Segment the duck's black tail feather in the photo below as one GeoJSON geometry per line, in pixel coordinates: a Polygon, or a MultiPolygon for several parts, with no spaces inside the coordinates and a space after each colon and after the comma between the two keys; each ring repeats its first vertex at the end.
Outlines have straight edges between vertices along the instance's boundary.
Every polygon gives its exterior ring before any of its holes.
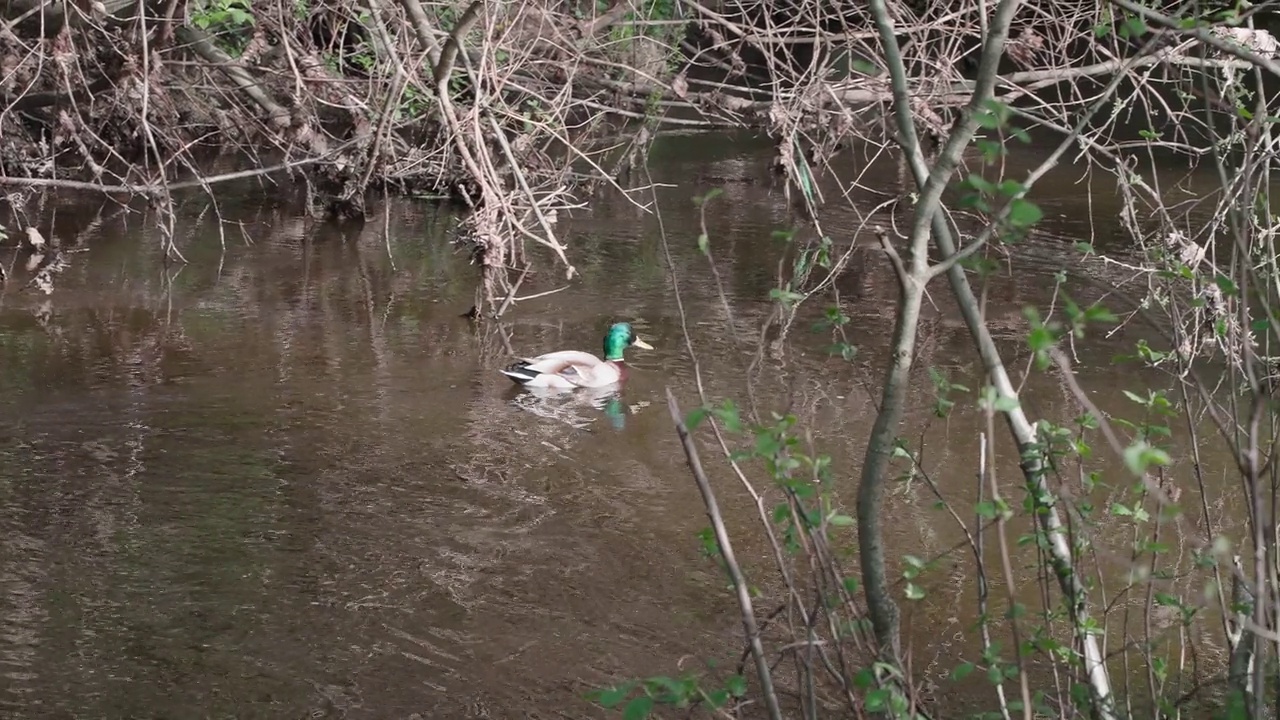
{"type": "Polygon", "coordinates": [[[524,384],[533,380],[539,374],[529,369],[530,363],[523,361],[519,361],[509,366],[501,372],[508,377],[517,383],[524,384]]]}

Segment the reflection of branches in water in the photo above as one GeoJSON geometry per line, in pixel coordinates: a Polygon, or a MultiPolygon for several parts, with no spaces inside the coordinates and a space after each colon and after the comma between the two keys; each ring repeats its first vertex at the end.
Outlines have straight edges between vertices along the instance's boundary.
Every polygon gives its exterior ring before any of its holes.
{"type": "Polygon", "coordinates": [[[29,534],[14,521],[25,514],[4,512],[0,517],[0,549],[0,596],[0,632],[6,640],[0,647],[0,661],[6,668],[7,690],[0,698],[0,712],[21,711],[35,701],[38,689],[26,683],[39,677],[33,670],[37,667],[40,653],[40,638],[48,623],[49,615],[41,588],[47,586],[48,564],[46,554],[46,543],[36,535],[29,534]]]}
{"type": "Polygon", "coordinates": [[[25,478],[35,492],[0,493],[0,638],[0,666],[5,666],[6,682],[0,692],[0,717],[20,716],[42,698],[49,699],[48,672],[40,660],[61,640],[75,647],[76,661],[58,666],[58,675],[95,695],[100,677],[79,672],[83,668],[100,668],[117,660],[101,641],[103,620],[116,614],[111,580],[130,570],[120,563],[122,549],[134,541],[141,505],[139,486],[150,429],[134,421],[147,402],[143,394],[135,394],[123,405],[96,411],[96,424],[80,415],[74,424],[65,420],[76,404],[32,408],[3,433],[8,439],[0,450],[0,478],[25,478]],[[91,600],[81,605],[74,628],[60,625],[58,614],[48,614],[49,600],[60,592],[91,600]],[[72,547],[77,558],[93,558],[77,565],[75,571],[50,574],[54,559],[66,561],[66,549],[72,547]]]}
{"type": "Polygon", "coordinates": [[[511,345],[511,328],[507,323],[499,322],[486,322],[474,326],[478,331],[476,335],[480,364],[487,367],[496,364],[499,358],[511,358],[517,355],[511,345]]]}

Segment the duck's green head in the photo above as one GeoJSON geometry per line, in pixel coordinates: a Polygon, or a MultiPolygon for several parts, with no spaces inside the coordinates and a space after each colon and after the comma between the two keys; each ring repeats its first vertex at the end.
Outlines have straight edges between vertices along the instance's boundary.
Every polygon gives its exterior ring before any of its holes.
{"type": "Polygon", "coordinates": [[[622,322],[613,324],[604,338],[604,345],[605,361],[622,361],[625,349],[632,346],[644,349],[653,350],[652,346],[640,339],[628,323],[622,322]]]}

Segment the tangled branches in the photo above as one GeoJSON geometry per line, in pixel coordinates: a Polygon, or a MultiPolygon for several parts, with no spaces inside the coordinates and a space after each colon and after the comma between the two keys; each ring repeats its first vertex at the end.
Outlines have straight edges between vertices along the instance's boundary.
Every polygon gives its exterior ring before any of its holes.
{"type": "MultiPolygon", "coordinates": [[[[203,177],[207,151],[233,151],[261,172],[283,170],[306,183],[315,208],[339,216],[363,216],[367,193],[379,189],[459,200],[474,210],[465,227],[485,271],[484,300],[492,304],[512,290],[507,271],[525,264],[524,242],[544,244],[572,276],[571,254],[554,232],[557,214],[581,204],[580,192],[620,182],[660,127],[754,127],[777,139],[777,163],[811,220],[820,201],[814,181],[837,151],[892,141],[887,109],[894,93],[874,22],[861,2],[614,0],[608,6],[559,0],[512,4],[462,0],[368,0],[354,5],[318,0],[109,0],[86,6],[27,0],[8,6],[0,35],[0,181],[12,185],[87,183],[102,190],[145,195],[164,210],[175,187],[209,187],[231,176],[203,177]],[[619,143],[619,127],[634,131],[619,143]]],[[[1174,118],[1179,113],[1152,88],[1194,60],[1168,40],[1141,42],[1137,33],[1098,34],[1097,29],[1132,24],[1133,12],[1090,0],[1020,5],[994,95],[1045,127],[1064,128],[1092,102],[1091,89],[1146,49],[1130,108],[1174,118]]],[[[983,3],[917,0],[890,5],[914,118],[926,140],[944,137],[970,95],[987,22],[983,3]]]]}

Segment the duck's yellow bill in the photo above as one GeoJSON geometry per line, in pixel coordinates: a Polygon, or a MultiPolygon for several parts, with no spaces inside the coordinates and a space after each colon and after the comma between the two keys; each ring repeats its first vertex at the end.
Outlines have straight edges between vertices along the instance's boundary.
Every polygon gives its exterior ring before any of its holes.
{"type": "Polygon", "coordinates": [[[635,347],[648,350],[653,350],[654,348],[649,344],[638,337],[636,337],[632,344],[635,347]]]}

